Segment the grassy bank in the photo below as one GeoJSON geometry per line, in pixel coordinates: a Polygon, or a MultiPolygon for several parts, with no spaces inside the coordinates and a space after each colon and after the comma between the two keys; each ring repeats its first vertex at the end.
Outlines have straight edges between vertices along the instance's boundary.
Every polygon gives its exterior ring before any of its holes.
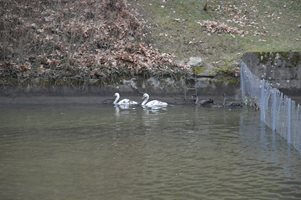
{"type": "Polygon", "coordinates": [[[236,63],[244,52],[249,51],[288,51],[290,50],[301,51],[301,0],[290,0],[286,1],[276,0],[268,0],[264,1],[256,0],[208,0],[207,12],[203,10],[204,0],[168,0],[164,1],[152,0],[129,0],[133,7],[137,7],[141,13],[144,13],[142,17],[150,24],[150,30],[149,34],[155,47],[165,52],[172,53],[179,59],[185,59],[190,56],[194,56],[198,55],[204,58],[208,62],[217,67],[232,66],[236,63]],[[226,30],[218,33],[209,30],[201,24],[207,21],[225,25],[226,30]],[[227,33],[225,32],[234,28],[243,32],[243,34],[227,33]]]}

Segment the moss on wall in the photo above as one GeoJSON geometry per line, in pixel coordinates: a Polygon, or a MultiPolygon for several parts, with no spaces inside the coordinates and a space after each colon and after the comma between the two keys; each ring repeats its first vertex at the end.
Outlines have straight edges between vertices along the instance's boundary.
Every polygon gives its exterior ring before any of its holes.
{"type": "Polygon", "coordinates": [[[301,54],[297,52],[256,52],[252,53],[255,54],[259,60],[260,62],[260,64],[268,64],[273,62],[278,59],[286,62],[287,64],[288,62],[287,67],[295,67],[299,64],[301,63],[301,54]]]}

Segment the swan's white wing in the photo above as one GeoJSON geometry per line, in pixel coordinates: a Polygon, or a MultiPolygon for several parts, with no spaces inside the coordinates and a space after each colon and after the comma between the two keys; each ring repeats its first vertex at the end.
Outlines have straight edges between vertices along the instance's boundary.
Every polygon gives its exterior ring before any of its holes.
{"type": "Polygon", "coordinates": [[[133,105],[138,105],[138,102],[134,101],[130,101],[130,103],[128,104],[133,105]]]}
{"type": "Polygon", "coordinates": [[[129,104],[130,100],[128,99],[123,99],[121,100],[116,104],[120,105],[129,104]]]}
{"type": "Polygon", "coordinates": [[[153,100],[149,102],[145,105],[148,107],[166,107],[168,104],[165,102],[160,101],[156,100],[153,100]]]}
{"type": "Polygon", "coordinates": [[[132,101],[128,99],[124,99],[120,100],[117,104],[120,105],[137,105],[138,103],[134,101],[132,101]]]}
{"type": "Polygon", "coordinates": [[[122,109],[120,110],[126,110],[130,108],[129,104],[120,104],[115,107],[122,109]]]}

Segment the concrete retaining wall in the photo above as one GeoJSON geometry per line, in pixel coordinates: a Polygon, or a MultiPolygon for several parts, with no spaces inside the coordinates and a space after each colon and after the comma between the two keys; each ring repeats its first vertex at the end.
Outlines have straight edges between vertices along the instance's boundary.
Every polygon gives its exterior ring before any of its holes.
{"type": "Polygon", "coordinates": [[[266,80],[271,83],[273,87],[277,88],[287,95],[296,96],[301,96],[301,52],[271,52],[265,53],[252,52],[250,53],[243,54],[242,61],[246,63],[249,68],[256,76],[266,80]]]}

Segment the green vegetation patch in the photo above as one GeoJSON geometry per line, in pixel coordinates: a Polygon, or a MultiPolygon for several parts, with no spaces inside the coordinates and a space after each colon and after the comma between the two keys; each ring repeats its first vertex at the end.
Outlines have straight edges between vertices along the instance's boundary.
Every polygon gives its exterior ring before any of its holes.
{"type": "MultiPolygon", "coordinates": [[[[171,53],[181,60],[193,56],[201,56],[207,62],[211,63],[215,66],[222,67],[229,64],[234,66],[243,54],[245,52],[268,52],[301,51],[301,28],[299,28],[301,16],[301,5],[299,1],[291,0],[286,1],[276,0],[268,0],[264,1],[256,0],[209,0],[207,12],[202,9],[206,0],[178,0],[168,1],[146,0],[140,0],[138,8],[144,13],[144,17],[151,25],[150,36],[155,47],[164,52],[171,53]],[[225,23],[225,33],[220,33],[206,29],[200,25],[207,20],[220,24],[225,23]],[[232,27],[244,31],[244,34],[235,34],[227,33],[228,28],[232,27]]],[[[135,7],[137,3],[135,0],[130,0],[131,4],[135,7]]]]}

